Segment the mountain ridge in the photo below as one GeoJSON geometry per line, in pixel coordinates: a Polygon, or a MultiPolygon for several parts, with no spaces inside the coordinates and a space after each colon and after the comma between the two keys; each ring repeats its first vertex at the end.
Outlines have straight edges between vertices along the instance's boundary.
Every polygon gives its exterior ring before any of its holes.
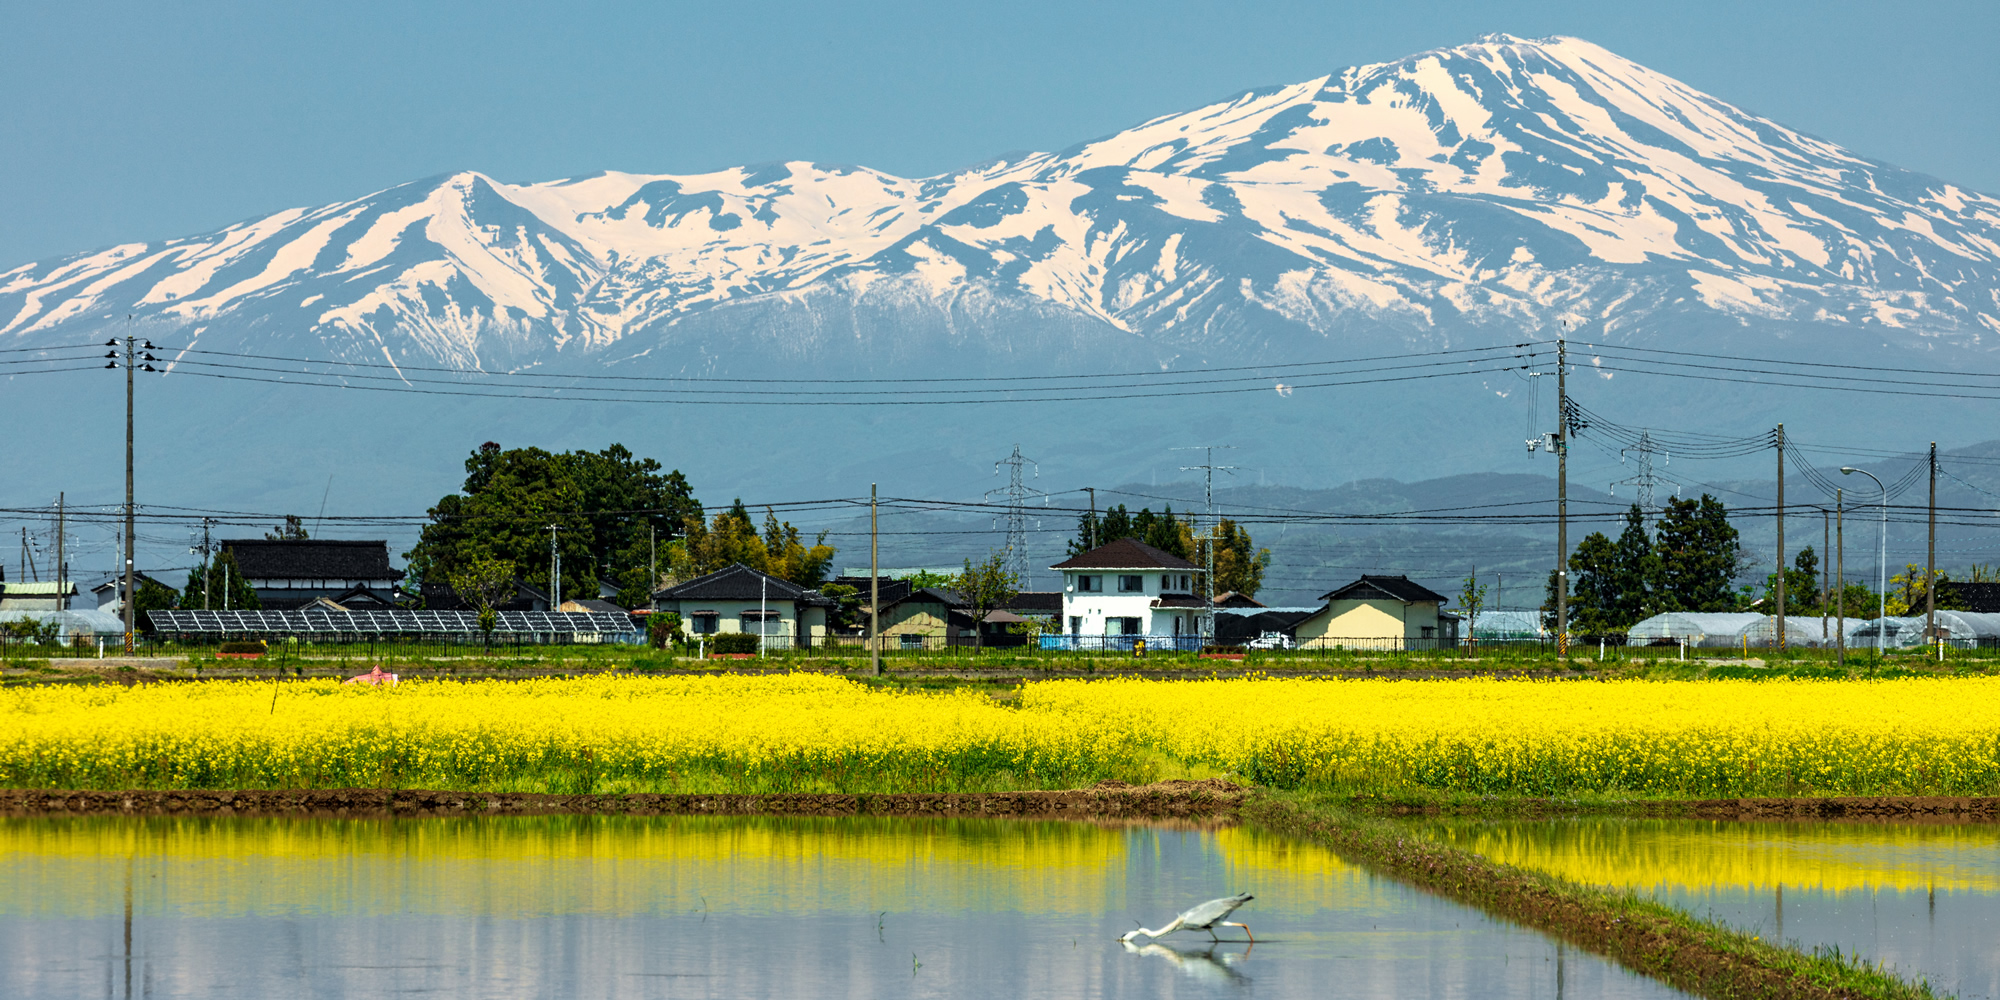
{"type": "Polygon", "coordinates": [[[1729,318],[1918,328],[1984,348],[2000,321],[2000,200],[1864,158],[1762,118],[1575,38],[1482,40],[1260,89],[1054,151],[1004,157],[929,178],[903,178],[866,167],[783,161],[682,176],[618,172],[515,186],[470,170],[391,187],[343,203],[285,210],[196,237],[119,247],[0,272],[0,335],[44,334],[125,313],[181,328],[278,324],[338,350],[343,340],[374,341],[391,353],[469,368],[551,362],[576,353],[623,361],[704,311],[830,289],[855,300],[886,283],[935,300],[969,288],[1055,307],[1116,333],[1169,345],[1152,353],[1163,366],[1204,363],[1203,336],[1237,321],[1265,329],[1245,345],[1272,357],[1320,342],[1357,318],[1427,340],[1500,322],[1546,326],[1558,312],[1594,319],[1608,336],[1644,319],[1704,311],[1729,318]]]}

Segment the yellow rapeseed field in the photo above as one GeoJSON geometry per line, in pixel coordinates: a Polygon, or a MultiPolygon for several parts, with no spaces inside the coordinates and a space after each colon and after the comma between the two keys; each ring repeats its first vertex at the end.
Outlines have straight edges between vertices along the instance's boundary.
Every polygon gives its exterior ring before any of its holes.
{"type": "Polygon", "coordinates": [[[1416,788],[1538,794],[1613,792],[1661,795],[2000,793],[2000,680],[1627,682],[1215,680],[1028,683],[1013,706],[974,693],[914,694],[879,691],[837,678],[799,674],[775,677],[598,678],[524,681],[414,682],[376,691],[321,682],[222,682],[134,687],[19,687],[0,692],[0,786],[68,788],[185,787],[201,788],[404,787],[570,791],[940,791],[1074,787],[1099,781],[1224,774],[1281,787],[1379,793],[1416,788]]]}

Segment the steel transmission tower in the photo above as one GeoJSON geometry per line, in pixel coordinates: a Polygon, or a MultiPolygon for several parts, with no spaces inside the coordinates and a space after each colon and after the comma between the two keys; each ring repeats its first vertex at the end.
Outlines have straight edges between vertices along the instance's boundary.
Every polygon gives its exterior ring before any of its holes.
{"type": "Polygon", "coordinates": [[[1023,455],[1017,443],[1009,457],[996,462],[995,475],[1005,466],[1008,470],[1009,482],[1005,488],[988,491],[985,495],[989,500],[999,498],[1004,500],[1007,509],[995,522],[1005,520],[1007,536],[1004,562],[1007,569],[1015,575],[1020,589],[1029,589],[1030,573],[1030,560],[1027,543],[1030,518],[1026,510],[1027,501],[1038,496],[1046,500],[1047,494],[1027,486],[1023,479],[1023,466],[1035,465],[1035,476],[1039,475],[1038,462],[1023,455]]]}
{"type": "Polygon", "coordinates": [[[1656,473],[1653,462],[1653,455],[1658,454],[1663,456],[1662,467],[1670,462],[1670,455],[1655,445],[1648,432],[1642,432],[1639,441],[1634,447],[1622,449],[1620,453],[1621,463],[1625,462],[1628,455],[1637,454],[1639,471],[1636,475],[1609,484],[1608,493],[1614,496],[1617,486],[1626,485],[1635,487],[1637,501],[1643,513],[1652,514],[1658,510],[1655,500],[1655,489],[1661,485],[1671,486],[1676,497],[1680,494],[1681,485],[1656,473]]]}

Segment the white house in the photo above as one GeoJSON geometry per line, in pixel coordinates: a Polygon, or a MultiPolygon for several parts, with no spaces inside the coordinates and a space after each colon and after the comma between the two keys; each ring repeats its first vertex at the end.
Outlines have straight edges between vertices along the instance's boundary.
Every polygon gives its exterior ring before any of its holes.
{"type": "Polygon", "coordinates": [[[827,629],[827,613],[836,603],[815,591],[737,563],[723,569],[673,586],[658,589],[653,593],[652,611],[679,613],[690,636],[709,637],[719,633],[740,632],[763,635],[768,648],[805,648],[823,643],[827,629]]]}
{"type": "Polygon", "coordinates": [[[1201,601],[1193,593],[1195,567],[1191,562],[1129,537],[1099,547],[1051,566],[1063,576],[1062,615],[1071,639],[1087,636],[1146,637],[1150,639],[1185,637],[1192,642],[1199,636],[1201,601]]]}

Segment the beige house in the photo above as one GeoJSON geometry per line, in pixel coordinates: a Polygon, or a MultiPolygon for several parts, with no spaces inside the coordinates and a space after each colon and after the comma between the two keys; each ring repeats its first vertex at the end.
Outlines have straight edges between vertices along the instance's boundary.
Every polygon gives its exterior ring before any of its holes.
{"type": "Polygon", "coordinates": [[[1448,598],[1400,576],[1368,576],[1321,596],[1326,605],[1298,624],[1293,634],[1301,646],[1352,646],[1360,648],[1421,648],[1432,644],[1456,642],[1458,617],[1442,610],[1448,598]]]}
{"type": "Polygon", "coordinates": [[[763,635],[767,649],[815,647],[823,642],[827,632],[827,613],[836,603],[817,592],[739,564],[654,592],[653,611],[679,613],[689,635],[696,639],[721,633],[740,632],[763,635]]]}

